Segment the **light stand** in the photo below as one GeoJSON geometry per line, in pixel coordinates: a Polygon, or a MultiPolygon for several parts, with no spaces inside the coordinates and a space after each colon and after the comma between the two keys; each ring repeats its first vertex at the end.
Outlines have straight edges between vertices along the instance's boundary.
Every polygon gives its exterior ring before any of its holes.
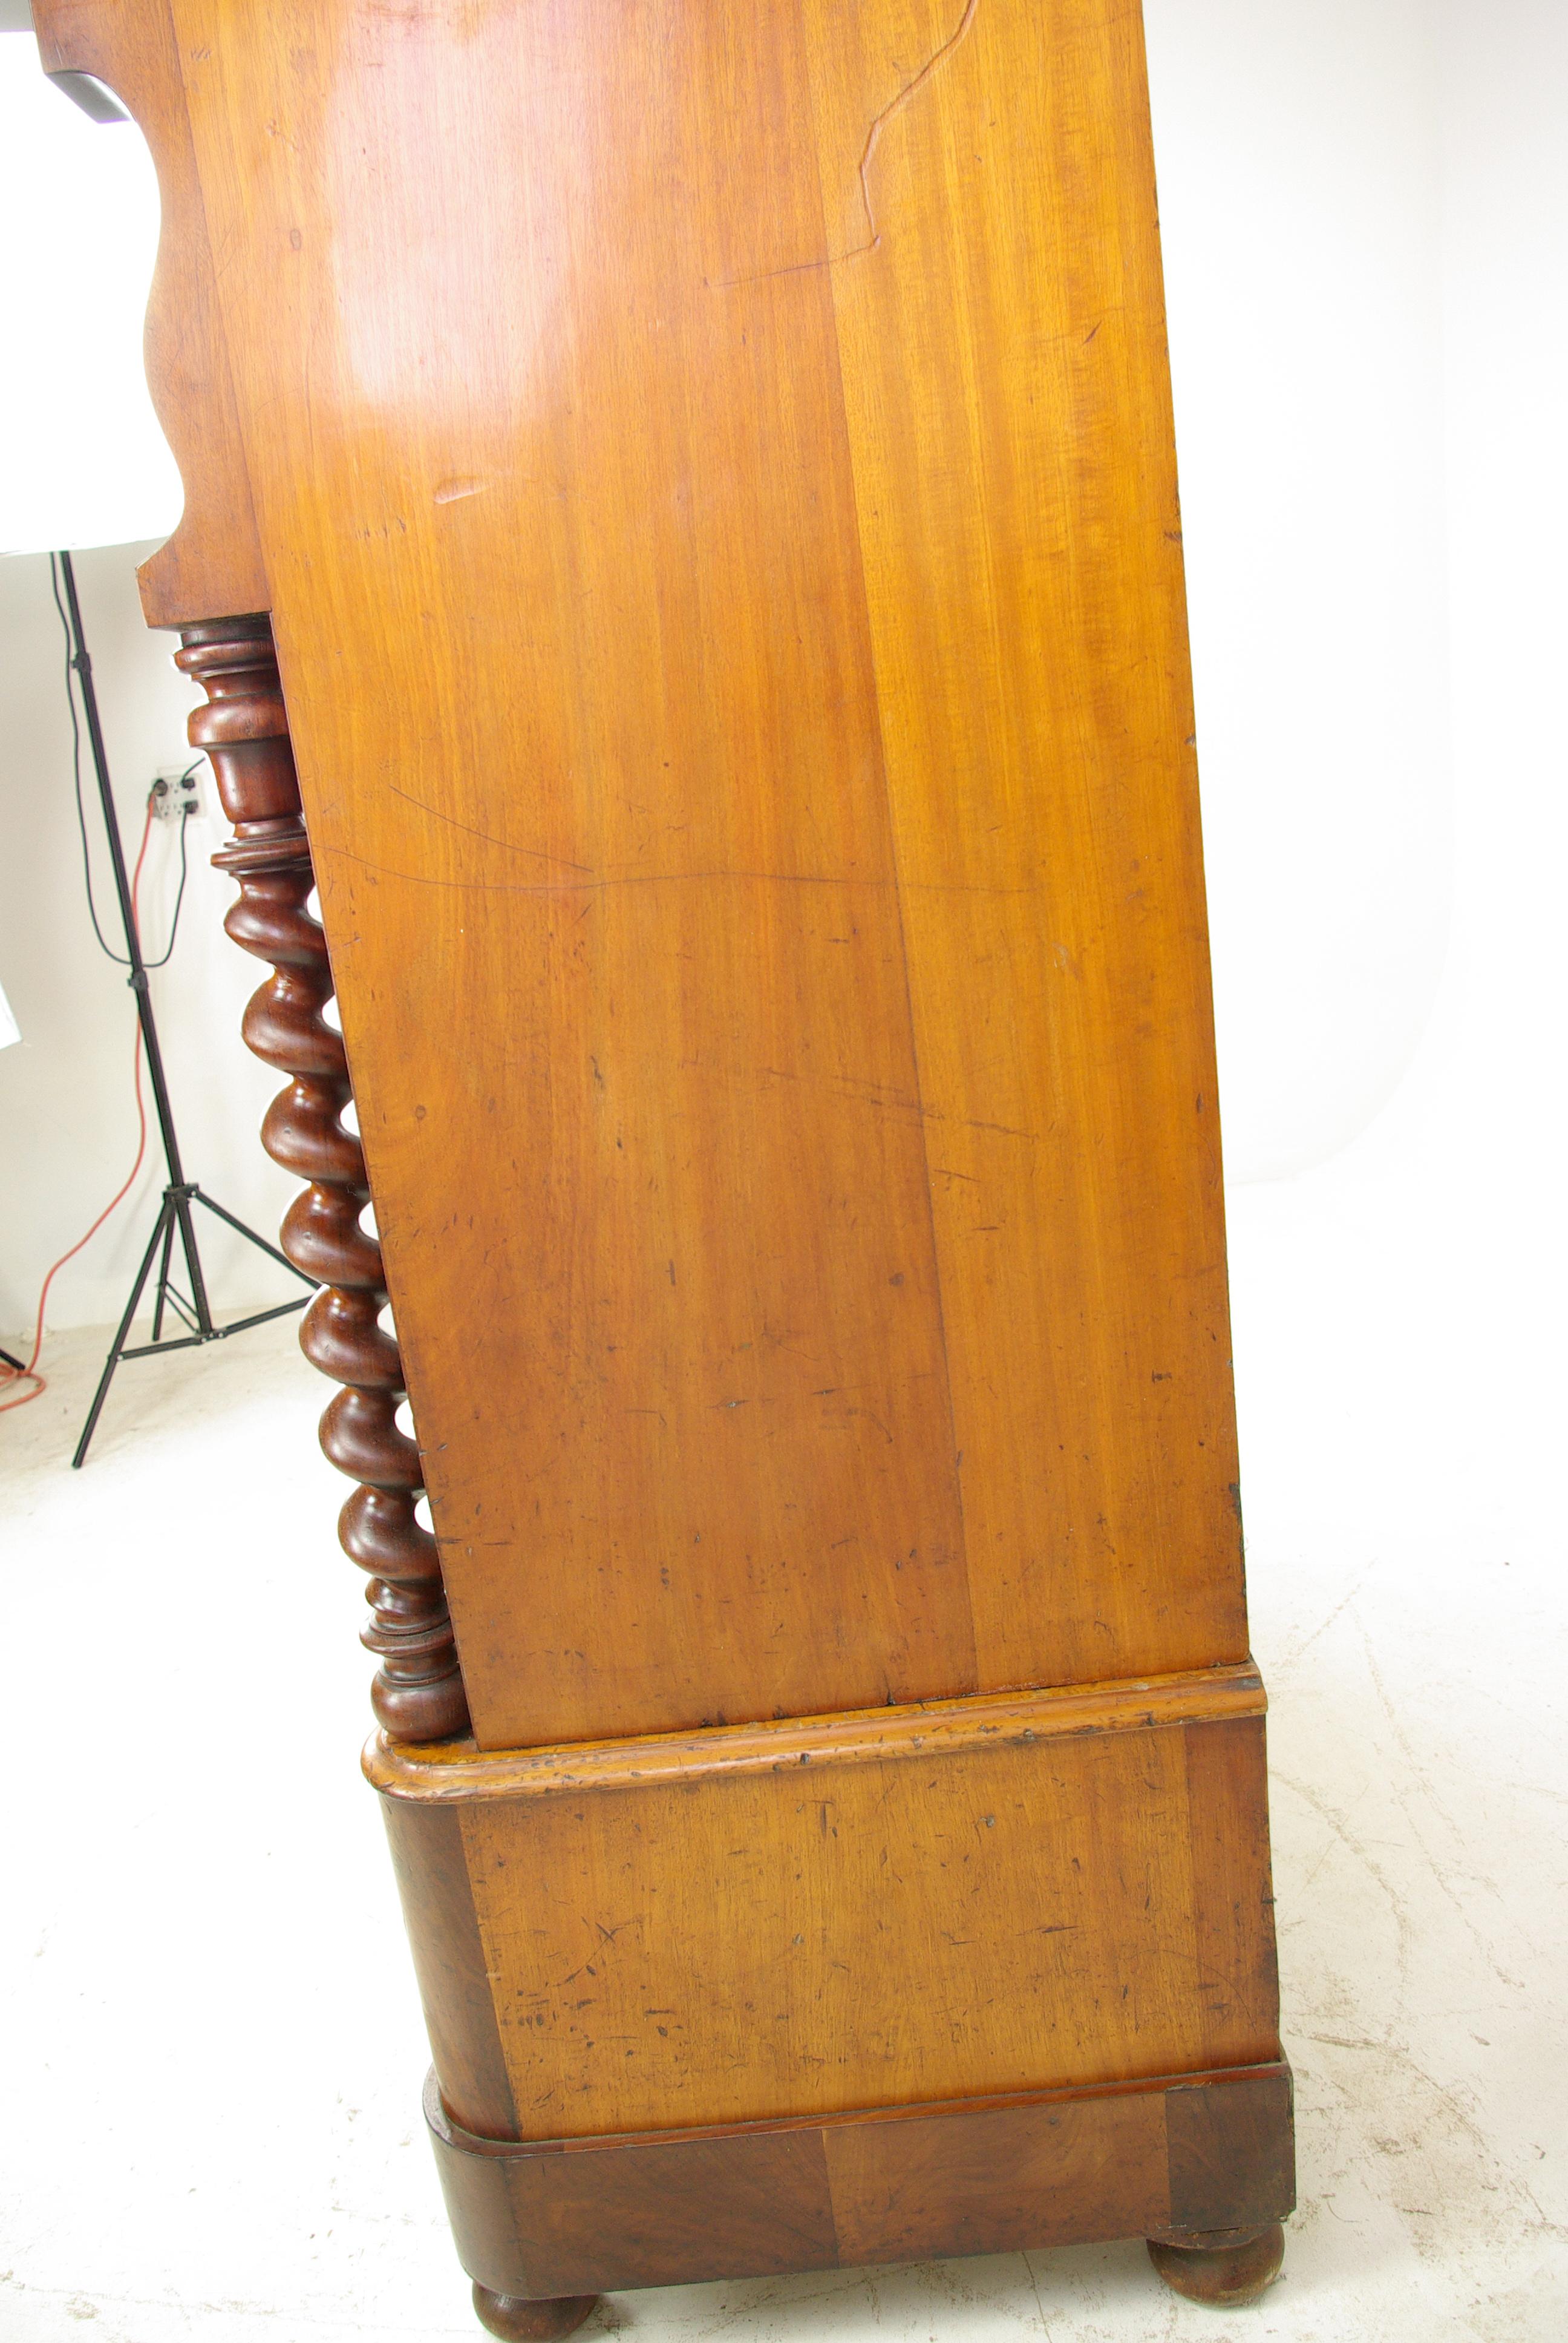
{"type": "Polygon", "coordinates": [[[146,1357],[217,1340],[305,1307],[310,1292],[223,1325],[213,1322],[191,1206],[200,1204],[314,1292],[317,1286],[278,1250],[184,1176],[152,1002],[149,980],[143,960],[105,750],[89,657],[85,648],[71,555],[58,554],[63,574],[70,638],[70,664],[79,680],[94,769],[97,782],[130,967],[128,982],[135,994],[167,1175],[155,1226],[111,1346],[71,1463],[82,1466],[114,1374],[122,1359],[146,1357]],[[160,1247],[151,1342],[127,1347],[126,1338],[160,1247]],[[176,1232],[189,1285],[188,1300],[174,1288],[170,1273],[176,1232]],[[160,1339],[166,1309],[190,1331],[176,1338],[160,1339]]]}

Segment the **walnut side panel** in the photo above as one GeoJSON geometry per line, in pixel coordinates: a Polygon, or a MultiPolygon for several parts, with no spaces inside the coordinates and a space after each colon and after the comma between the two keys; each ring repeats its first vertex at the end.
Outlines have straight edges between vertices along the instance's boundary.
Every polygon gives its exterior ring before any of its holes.
{"type": "Polygon", "coordinates": [[[803,0],[830,251],[854,252],[874,212],[877,249],[830,270],[925,1122],[932,1142],[932,1207],[971,1575],[979,1684],[1073,1681],[1241,1657],[1246,1649],[1217,1107],[1181,528],[1141,13],[1120,0],[879,0],[871,7],[803,0]],[[915,94],[886,116],[862,175],[865,131],[920,56],[937,60],[915,94]]]}
{"type": "Polygon", "coordinates": [[[1120,0],[990,0],[968,14],[906,0],[762,11],[737,45],[729,10],[410,9],[332,0],[304,41],[289,9],[173,0],[345,1029],[365,1091],[365,1142],[437,1503],[477,1737],[490,1749],[1206,1665],[1246,1652],[1197,815],[1148,117],[1135,18],[1120,0]]]}

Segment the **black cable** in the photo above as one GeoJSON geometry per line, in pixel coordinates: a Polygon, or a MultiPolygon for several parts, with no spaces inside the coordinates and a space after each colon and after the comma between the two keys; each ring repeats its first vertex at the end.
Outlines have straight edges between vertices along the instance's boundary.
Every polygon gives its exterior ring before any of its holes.
{"type": "Polygon", "coordinates": [[[115,952],[104,939],[95,910],[87,834],[82,799],[80,763],[80,732],[74,680],[75,659],[71,630],[60,594],[55,554],[49,554],[52,593],[65,640],[65,680],[73,738],[73,761],[75,806],[90,919],[98,944],[106,956],[117,966],[130,967],[130,960],[115,952]]]}
{"type": "MultiPolygon", "coordinates": [[[[167,964],[175,946],[187,874],[186,830],[191,814],[188,806],[180,816],[180,875],[167,946],[159,959],[144,960],[144,966],[149,970],[158,969],[167,964]]],[[[182,782],[190,779],[200,761],[199,758],[181,777],[182,782]]]]}
{"type": "MultiPolygon", "coordinates": [[[[74,681],[75,662],[70,628],[60,596],[55,555],[49,554],[52,591],[66,644],[65,681],[73,736],[74,791],[90,920],[99,946],[115,965],[129,967],[130,960],[115,952],[105,940],[96,915],[86,827],[81,792],[80,733],[74,681]]],[[[144,960],[144,969],[154,970],[167,965],[175,945],[188,870],[186,828],[191,815],[188,806],[180,818],[180,874],[167,945],[161,958],[144,960]]],[[[198,757],[180,777],[182,783],[190,779],[202,760],[198,757]]]]}

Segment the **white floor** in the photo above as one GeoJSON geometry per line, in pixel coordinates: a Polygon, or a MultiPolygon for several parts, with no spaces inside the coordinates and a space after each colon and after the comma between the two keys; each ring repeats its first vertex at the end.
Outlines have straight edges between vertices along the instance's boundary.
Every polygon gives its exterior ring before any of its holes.
{"type": "MultiPolygon", "coordinates": [[[[1136,2245],[621,2297],[595,2316],[659,2343],[725,2332],[767,2343],[846,2338],[1094,2343],[1232,2331],[1302,2343],[1509,2343],[1568,2334],[1567,1977],[1561,1394],[1542,1387],[1561,1342],[1540,1250],[1553,1214],[1499,1173],[1422,1190],[1343,1172],[1237,1193],[1231,1222],[1255,1644],[1272,1692],[1273,1809],[1287,2046],[1298,2074],[1302,2198],[1282,2279],[1253,2310],[1209,2313],[1167,2295],[1136,2245]]],[[[63,1338],[45,1399],[0,1422],[10,1763],[0,1936],[7,2113],[0,2132],[0,2332],[9,2343],[55,2343],[91,2328],[106,2343],[332,2343],[476,2336],[417,2117],[426,2053],[375,1803],[356,1770],[368,1659],[357,1649],[358,1582],[332,1534],[341,1486],[314,1449],[323,1392],[285,1324],[198,1357],[125,1369],[85,1472],[65,1468],[101,1342],[63,1338]]]]}

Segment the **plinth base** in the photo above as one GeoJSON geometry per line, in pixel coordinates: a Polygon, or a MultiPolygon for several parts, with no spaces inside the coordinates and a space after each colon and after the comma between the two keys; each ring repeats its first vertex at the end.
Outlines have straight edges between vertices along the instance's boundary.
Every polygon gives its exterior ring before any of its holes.
{"type": "MultiPolygon", "coordinates": [[[[459,2254],[493,2332],[530,2337],[597,2293],[1141,2237],[1207,2254],[1270,2229],[1292,2205],[1291,2083],[1279,2052],[1260,1684],[1247,1663],[1162,1678],[1033,1691],[597,1744],[490,1754],[463,1741],[418,1751],[374,1744],[367,1765],[383,1797],[437,2061],[426,2108],[459,2254]]],[[[1237,2271],[1194,2261],[1180,2267],[1234,2299],[1237,2271]]]]}
{"type": "MultiPolygon", "coordinates": [[[[452,2123],[431,2075],[425,2108],[460,2261],[491,2299],[514,2298],[518,2314],[554,2314],[604,2291],[1050,2247],[1144,2235],[1167,2281],[1202,2300],[1234,2301],[1261,2289],[1278,2267],[1252,2240],[1279,2240],[1278,2220],[1293,2204],[1290,2075],[1282,2061],[1252,2068],[1124,2086],[870,2111],[829,2118],[518,2145],[477,2137],[452,2123]]],[[[493,2333],[542,2338],[569,2332],[568,2327],[490,2326],[493,2333]]]]}

